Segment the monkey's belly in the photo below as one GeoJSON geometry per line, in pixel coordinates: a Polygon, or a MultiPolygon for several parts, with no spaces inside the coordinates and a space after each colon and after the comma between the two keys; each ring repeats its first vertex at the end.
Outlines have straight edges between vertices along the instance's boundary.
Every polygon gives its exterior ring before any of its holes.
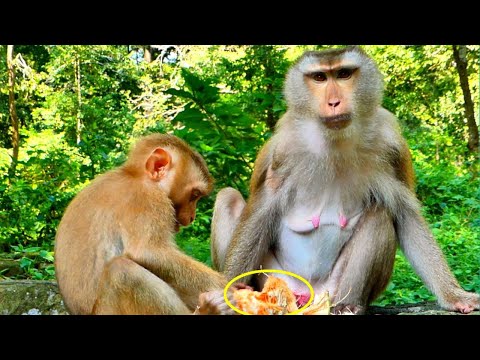
{"type": "MultiPolygon", "coordinates": [[[[303,223],[304,217],[286,217],[282,223],[280,235],[277,246],[268,253],[262,262],[262,267],[266,269],[280,269],[295,273],[303,277],[311,283],[314,288],[319,288],[326,282],[344,245],[351,237],[362,212],[360,212],[348,220],[346,225],[342,227],[340,223],[334,223],[325,216],[315,225],[315,220],[308,225],[298,226],[303,223]]],[[[280,276],[286,281],[294,292],[302,293],[309,290],[302,282],[290,276],[280,276]]]]}
{"type": "Polygon", "coordinates": [[[285,270],[295,272],[311,282],[326,279],[332,268],[340,252],[344,245],[350,238],[353,232],[352,228],[348,229],[343,229],[336,225],[324,225],[308,233],[298,233],[286,227],[283,227],[275,254],[276,258],[285,270]]]}

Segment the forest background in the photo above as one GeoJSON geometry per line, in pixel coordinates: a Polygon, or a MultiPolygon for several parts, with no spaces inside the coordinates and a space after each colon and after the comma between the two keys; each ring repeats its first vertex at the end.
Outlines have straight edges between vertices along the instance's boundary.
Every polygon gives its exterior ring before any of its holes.
{"type": "MultiPolygon", "coordinates": [[[[7,269],[0,269],[0,278],[55,279],[53,246],[56,229],[66,207],[73,197],[97,175],[121,164],[135,138],[151,132],[169,132],[183,138],[203,155],[216,182],[215,190],[210,197],[201,200],[195,222],[179,232],[177,242],[186,253],[211,266],[209,239],[212,210],[216,192],[223,187],[232,185],[248,197],[248,184],[258,150],[272,134],[275,124],[286,108],[282,93],[284,77],[289,65],[306,50],[321,49],[332,46],[241,45],[105,45],[52,46],[32,45],[0,45],[0,259],[17,262],[20,270],[16,275],[7,275],[7,269]]],[[[431,46],[369,45],[362,48],[376,60],[385,78],[386,89],[383,106],[398,116],[413,157],[418,197],[423,204],[423,212],[455,275],[466,290],[480,292],[480,229],[479,126],[479,70],[480,46],[440,45],[431,46]]],[[[376,301],[377,305],[410,303],[434,299],[398,250],[394,273],[386,292],[376,301]]]]}

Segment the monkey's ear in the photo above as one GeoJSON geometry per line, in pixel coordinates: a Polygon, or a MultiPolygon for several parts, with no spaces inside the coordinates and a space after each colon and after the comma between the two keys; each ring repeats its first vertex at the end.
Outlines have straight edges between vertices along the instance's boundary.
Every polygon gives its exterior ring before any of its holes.
{"type": "Polygon", "coordinates": [[[151,179],[155,181],[160,181],[166,174],[167,170],[167,166],[171,161],[171,156],[167,151],[162,148],[156,148],[151,154],[147,160],[145,166],[146,166],[146,170],[151,179]]]}

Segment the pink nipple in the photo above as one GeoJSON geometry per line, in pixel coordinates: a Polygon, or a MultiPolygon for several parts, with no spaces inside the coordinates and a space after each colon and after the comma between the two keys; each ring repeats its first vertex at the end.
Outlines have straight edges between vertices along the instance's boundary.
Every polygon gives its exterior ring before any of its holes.
{"type": "Polygon", "coordinates": [[[296,298],[297,305],[300,307],[304,306],[310,299],[310,293],[294,293],[294,294],[296,298]]]}
{"type": "Polygon", "coordinates": [[[344,228],[345,228],[348,222],[346,217],[343,214],[339,216],[340,227],[343,229],[344,228]]]}
{"type": "Polygon", "coordinates": [[[311,220],[314,227],[314,228],[318,228],[320,223],[320,216],[314,215],[311,220]]]}

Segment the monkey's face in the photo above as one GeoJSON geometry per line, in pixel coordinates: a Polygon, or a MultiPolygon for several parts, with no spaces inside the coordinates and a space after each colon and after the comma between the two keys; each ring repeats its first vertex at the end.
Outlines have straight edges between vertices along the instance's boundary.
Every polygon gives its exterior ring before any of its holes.
{"type": "Polygon", "coordinates": [[[383,87],[381,76],[372,60],[362,51],[356,48],[345,49],[306,53],[290,71],[287,75],[285,86],[285,94],[288,104],[296,114],[308,119],[318,121],[325,130],[327,135],[344,137],[352,131],[342,131],[357,122],[359,118],[364,118],[379,105],[383,87]]]}
{"type": "Polygon", "coordinates": [[[196,216],[196,209],[197,203],[201,196],[199,194],[198,190],[194,189],[185,192],[178,198],[172,199],[175,211],[176,221],[175,229],[178,233],[180,225],[187,226],[193,222],[196,216]]]}
{"type": "Polygon", "coordinates": [[[187,226],[193,222],[196,216],[196,207],[198,202],[202,196],[206,195],[207,191],[207,185],[203,179],[201,174],[196,167],[190,165],[190,167],[185,167],[176,172],[173,183],[175,184],[169,194],[169,197],[172,202],[175,212],[176,221],[175,230],[179,231],[180,226],[187,226]]]}
{"type": "Polygon", "coordinates": [[[318,112],[318,118],[325,127],[331,130],[341,130],[347,127],[351,124],[352,118],[353,98],[352,100],[353,89],[356,78],[356,68],[352,68],[344,67],[340,64],[335,64],[332,66],[323,66],[319,68],[321,70],[313,70],[304,75],[304,80],[312,99],[312,110],[318,112]]]}

